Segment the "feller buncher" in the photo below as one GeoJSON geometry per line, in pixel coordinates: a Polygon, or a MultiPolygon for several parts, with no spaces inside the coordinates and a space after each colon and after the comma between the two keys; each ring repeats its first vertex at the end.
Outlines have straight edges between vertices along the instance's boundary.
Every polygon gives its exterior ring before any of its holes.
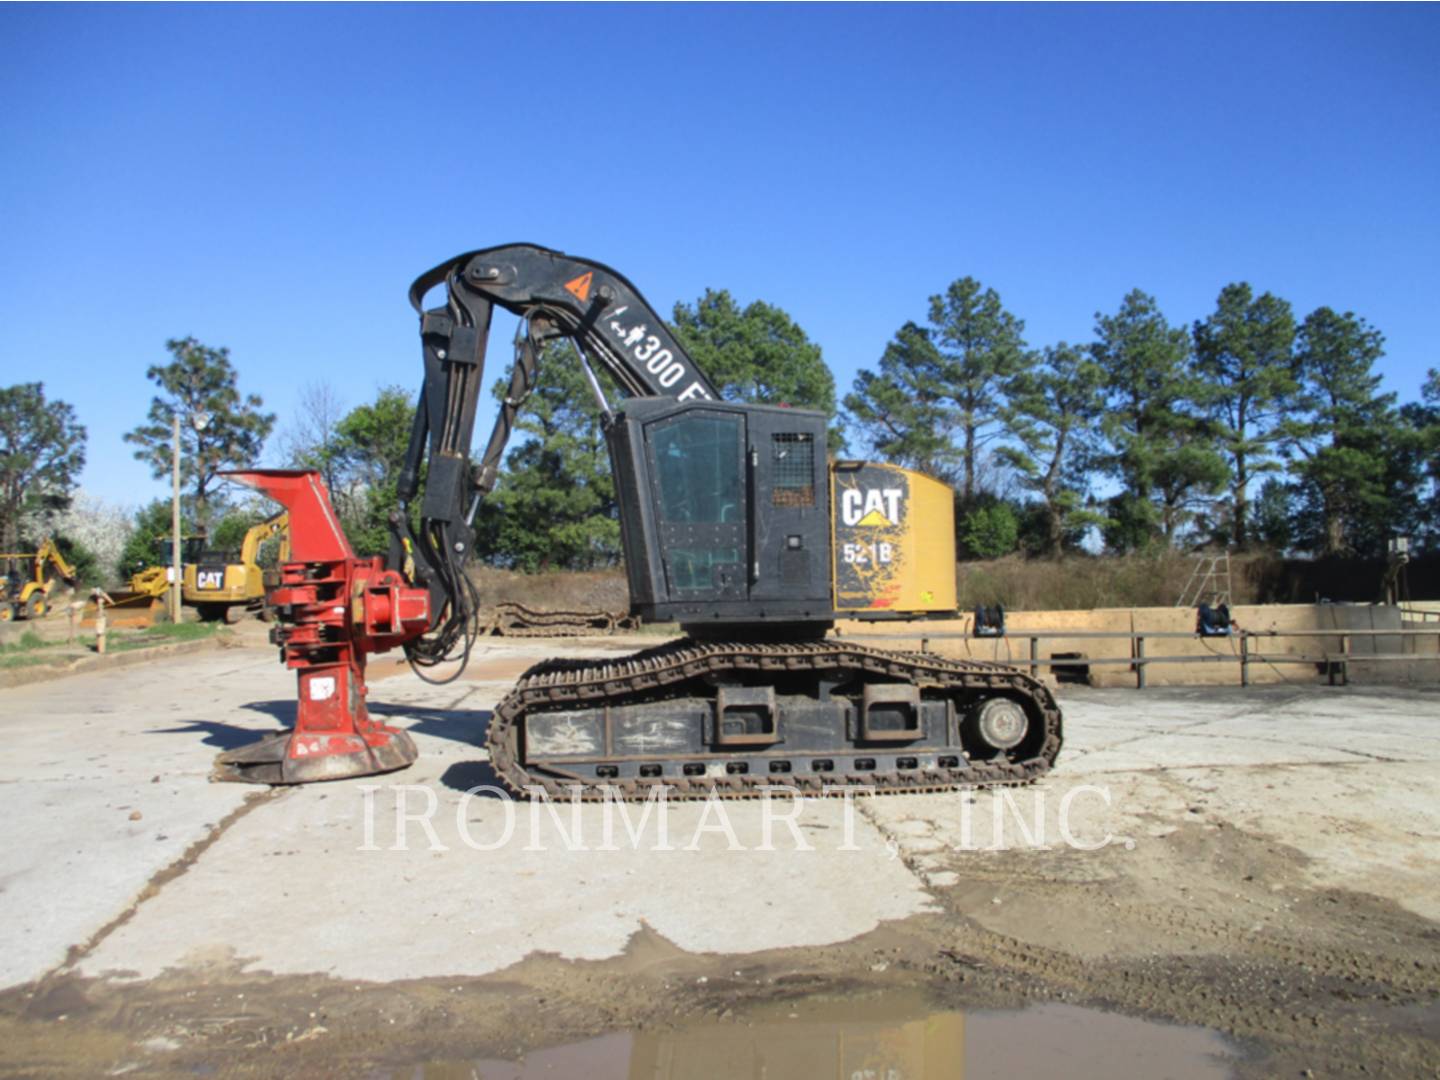
{"type": "Polygon", "coordinates": [[[227,623],[237,623],[248,611],[262,612],[265,598],[264,572],[259,563],[261,547],[267,540],[279,538],[278,562],[283,563],[289,560],[289,516],[282,511],[246,531],[238,557],[234,552],[202,551],[195,560],[188,560],[183,567],[182,599],[185,604],[196,607],[202,619],[222,619],[227,623]]]}
{"type": "Polygon", "coordinates": [[[420,321],[424,374],[387,557],[359,558],[351,551],[317,472],[258,469],[231,475],[284,504],[291,519],[291,555],[269,597],[280,622],[271,632],[299,681],[296,727],[218,757],[217,778],[282,784],[370,774],[404,767],[417,757],[410,735],[368,715],[364,677],[366,656],[400,646],[419,675],[452,661],[462,666],[476,637],[480,597],[466,572],[477,508],[491,490],[516,416],[535,382],[539,350],[556,338],[571,341],[600,409],[614,475],[632,614],[651,622],[679,622],[685,638],[606,662],[554,659],[533,667],[495,707],[487,734],[492,766],[518,792],[641,799],[662,785],[674,796],[743,795],[776,784],[818,793],[840,789],[902,792],[1025,782],[1049,770],[1061,746],[1061,713],[1045,685],[1013,667],[880,649],[827,636],[837,619],[908,620],[956,616],[952,490],[930,478],[892,465],[826,460],[828,417],[816,411],[726,402],[630,281],[601,264],[525,243],[462,254],[419,277],[409,291],[420,321]],[[492,314],[496,306],[522,317],[508,389],[487,446],[472,466],[470,445],[492,314]],[[624,397],[607,401],[594,369],[607,371],[624,397]],[[443,285],[443,302],[426,309],[423,297],[443,285]]]}
{"type": "Polygon", "coordinates": [[[0,565],[3,569],[3,576],[0,580],[0,622],[22,619],[38,619],[48,612],[57,581],[64,580],[72,589],[75,585],[76,571],[64,557],[52,538],[47,538],[34,553],[0,554],[0,565]],[[47,568],[53,568],[54,574],[48,573],[47,568]]]}

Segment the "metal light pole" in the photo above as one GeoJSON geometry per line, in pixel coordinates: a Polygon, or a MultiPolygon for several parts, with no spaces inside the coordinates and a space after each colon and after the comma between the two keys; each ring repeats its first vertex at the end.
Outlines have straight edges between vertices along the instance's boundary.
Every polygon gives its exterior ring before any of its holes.
{"type": "Polygon", "coordinates": [[[180,420],[178,409],[173,415],[172,492],[172,574],[170,594],[170,614],[172,624],[178,624],[181,620],[181,590],[182,584],[181,547],[180,482],[180,420]]]}

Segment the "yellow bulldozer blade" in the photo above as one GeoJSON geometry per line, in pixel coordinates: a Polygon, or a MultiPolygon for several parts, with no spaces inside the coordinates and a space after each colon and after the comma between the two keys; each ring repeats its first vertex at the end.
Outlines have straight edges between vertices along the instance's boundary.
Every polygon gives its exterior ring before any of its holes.
{"type": "MultiPolygon", "coordinates": [[[[111,601],[105,605],[106,624],[113,627],[149,628],[165,610],[164,596],[158,597],[145,592],[125,591],[110,593],[111,601]]],[[[82,613],[82,626],[92,627],[98,614],[96,602],[87,603],[82,613]]]]}

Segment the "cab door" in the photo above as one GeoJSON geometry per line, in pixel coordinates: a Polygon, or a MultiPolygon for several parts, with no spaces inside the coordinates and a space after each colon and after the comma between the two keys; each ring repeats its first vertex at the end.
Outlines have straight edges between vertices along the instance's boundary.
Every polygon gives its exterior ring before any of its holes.
{"type": "Polygon", "coordinates": [[[746,424],[743,414],[692,408],[680,414],[645,425],[657,529],[670,600],[744,600],[747,595],[747,503],[745,457],[746,424]]]}

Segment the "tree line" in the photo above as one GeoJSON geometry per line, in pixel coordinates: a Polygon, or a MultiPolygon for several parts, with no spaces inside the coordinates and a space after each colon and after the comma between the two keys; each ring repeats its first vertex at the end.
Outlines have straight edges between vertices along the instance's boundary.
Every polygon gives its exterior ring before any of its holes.
{"type": "MultiPolygon", "coordinates": [[[[964,557],[989,559],[1016,551],[1044,557],[1098,547],[1112,553],[1208,545],[1325,554],[1383,554],[1388,538],[1408,534],[1421,549],[1440,546],[1440,379],[1431,369],[1419,401],[1402,404],[1379,390],[1384,337],[1362,317],[1323,306],[1298,319],[1288,301],[1238,282],[1221,288],[1213,311],[1188,325],[1170,323],[1153,297],[1137,289],[1096,317],[1086,339],[1035,345],[995,290],[966,276],[928,299],[922,318],[904,323],[841,399],[820,348],[783,309],[759,299],[743,305],[723,289],[674,306],[671,330],[727,399],[818,409],[833,415],[831,453],[888,460],[941,478],[956,488],[956,522],[964,557]]],[[[537,388],[522,410],[500,482],[477,518],[478,548],[497,564],[530,570],[603,568],[619,560],[618,515],[598,407],[568,343],[545,348],[537,388]]],[[[169,360],[146,371],[157,390],[144,421],[124,436],[158,480],[170,477],[173,421],[180,423],[186,531],[203,530],[216,550],[237,548],[246,528],[271,511],[253,497],[224,490],[220,472],[257,463],[277,424],[257,394],[241,394],[229,351],[186,338],[166,342],[169,360]]],[[[326,383],[305,386],[293,419],[272,443],[271,461],[321,471],[351,542],[362,555],[384,552],[414,408],[411,391],[383,386],[370,401],[348,407],[326,383]]],[[[69,405],[46,399],[40,383],[0,389],[0,516],[7,551],[60,523],[85,457],[86,432],[69,405]]],[[[122,543],[103,529],[66,526],[109,551],[122,575],[153,556],[154,540],[169,533],[169,500],[161,499],[137,512],[122,543]]],[[[610,401],[623,395],[602,379],[610,401]]]]}
{"type": "Polygon", "coordinates": [[[1405,534],[1433,547],[1440,533],[1436,494],[1440,377],[1430,370],[1421,401],[1397,407],[1395,395],[1379,393],[1383,336],[1360,316],[1323,306],[1298,320],[1289,302],[1240,282],[1221,289],[1213,312],[1187,327],[1170,323],[1152,296],[1134,289],[1113,313],[1097,312],[1089,341],[1032,347],[1025,339],[1024,322],[1006,309],[996,291],[964,277],[929,299],[928,321],[904,323],[873,368],[861,371],[844,403],[854,433],[866,450],[950,480],[957,486],[962,532],[974,555],[1001,554],[1025,540],[1030,551],[1053,555],[1082,544],[1087,530],[1097,530],[1107,551],[1122,553],[1162,545],[1298,550],[1317,555],[1382,554],[1389,537],[1405,534]]]}

